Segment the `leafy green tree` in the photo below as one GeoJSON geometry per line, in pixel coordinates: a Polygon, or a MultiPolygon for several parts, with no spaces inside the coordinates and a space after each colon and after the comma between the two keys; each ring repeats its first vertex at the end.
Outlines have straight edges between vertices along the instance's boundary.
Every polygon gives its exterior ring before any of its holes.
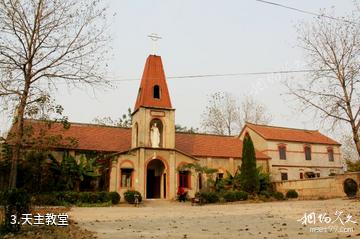
{"type": "Polygon", "coordinates": [[[240,176],[240,180],[241,186],[243,190],[249,193],[257,193],[259,190],[260,183],[259,182],[259,175],[257,170],[256,163],[255,151],[253,143],[249,135],[248,135],[244,138],[243,145],[242,160],[242,164],[240,170],[241,171],[240,176]]]}
{"type": "MultiPolygon", "coordinates": [[[[190,164],[186,164],[178,168],[178,171],[187,171],[185,170],[193,171],[197,179],[203,174],[205,174],[207,179],[207,183],[206,187],[208,190],[214,187],[215,182],[214,177],[214,173],[215,173],[219,170],[211,168],[210,168],[206,166],[202,166],[198,163],[188,163],[190,164]]],[[[196,191],[198,191],[200,185],[198,185],[196,187],[196,191]]],[[[197,185],[198,184],[199,180],[196,180],[197,185]]]]}
{"type": "Polygon", "coordinates": [[[59,182],[57,187],[61,190],[73,190],[80,191],[80,184],[84,179],[86,177],[90,177],[95,178],[100,176],[99,171],[99,167],[96,162],[96,158],[87,158],[83,155],[80,156],[78,160],[77,160],[71,155],[67,153],[64,153],[63,157],[60,163],[53,157],[50,157],[51,161],[52,161],[51,165],[51,169],[54,173],[59,182]]]}

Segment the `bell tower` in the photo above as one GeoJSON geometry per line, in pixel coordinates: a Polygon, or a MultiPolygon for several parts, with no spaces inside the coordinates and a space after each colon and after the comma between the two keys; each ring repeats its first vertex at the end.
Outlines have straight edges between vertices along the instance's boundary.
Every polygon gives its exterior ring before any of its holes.
{"type": "Polygon", "coordinates": [[[160,56],[153,55],[149,55],[146,62],[139,89],[133,113],[132,114],[132,148],[141,147],[164,148],[173,149],[175,146],[175,111],[172,107],[161,58],[160,56]]]}

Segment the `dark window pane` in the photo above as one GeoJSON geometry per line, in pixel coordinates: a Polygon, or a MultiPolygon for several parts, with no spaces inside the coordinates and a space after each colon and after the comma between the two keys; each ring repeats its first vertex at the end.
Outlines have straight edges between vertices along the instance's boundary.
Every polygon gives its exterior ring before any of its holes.
{"type": "Polygon", "coordinates": [[[311,148],[307,146],[305,148],[305,159],[307,160],[311,160],[311,148]]]}
{"type": "Polygon", "coordinates": [[[329,149],[328,152],[328,157],[329,161],[334,161],[334,153],[332,149],[329,149]]]}
{"type": "Polygon", "coordinates": [[[288,174],[286,173],[281,173],[281,179],[282,181],[287,180],[288,180],[288,174]]]}
{"type": "Polygon", "coordinates": [[[179,187],[189,188],[189,177],[190,175],[188,171],[182,171],[180,172],[179,173],[179,187]]]}
{"type": "Polygon", "coordinates": [[[279,149],[279,156],[281,160],[286,160],[286,147],[282,146],[280,146],[279,149]]]}
{"type": "Polygon", "coordinates": [[[121,187],[131,187],[132,185],[132,175],[133,169],[121,169],[121,187]]]}
{"type": "Polygon", "coordinates": [[[158,99],[160,99],[160,87],[157,85],[156,84],[153,88],[153,98],[158,99]]]}

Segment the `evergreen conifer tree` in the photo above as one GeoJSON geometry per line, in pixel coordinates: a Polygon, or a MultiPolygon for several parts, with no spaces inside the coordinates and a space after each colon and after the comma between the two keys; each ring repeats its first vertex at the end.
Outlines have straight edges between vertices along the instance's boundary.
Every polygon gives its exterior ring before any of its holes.
{"type": "Polygon", "coordinates": [[[240,170],[241,171],[240,178],[241,189],[249,193],[257,193],[259,189],[259,178],[256,166],[256,162],[255,151],[253,143],[249,135],[246,135],[243,142],[242,163],[240,170]]]}

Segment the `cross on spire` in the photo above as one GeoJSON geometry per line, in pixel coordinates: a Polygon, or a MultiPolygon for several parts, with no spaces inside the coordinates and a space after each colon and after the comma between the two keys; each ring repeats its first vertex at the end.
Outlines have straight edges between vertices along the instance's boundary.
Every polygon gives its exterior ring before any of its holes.
{"type": "Polygon", "coordinates": [[[159,34],[153,33],[152,33],[149,35],[148,36],[152,41],[152,51],[154,56],[156,52],[156,42],[161,39],[163,38],[157,35],[159,34]]]}

